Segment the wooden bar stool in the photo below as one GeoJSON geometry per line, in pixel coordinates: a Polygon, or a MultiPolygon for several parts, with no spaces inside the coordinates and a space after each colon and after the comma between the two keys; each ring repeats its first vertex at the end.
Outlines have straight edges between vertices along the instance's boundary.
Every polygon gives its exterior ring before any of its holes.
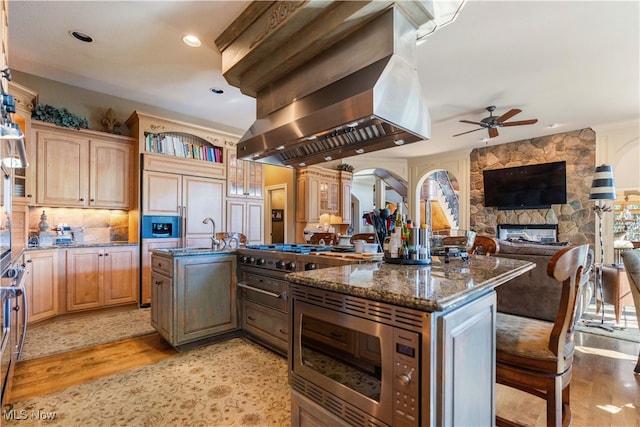
{"type": "MultiPolygon", "coordinates": [[[[583,280],[582,273],[587,267],[588,245],[566,247],[559,251],[552,257],[547,266],[547,275],[562,283],[561,298],[555,323],[498,312],[496,323],[496,379],[497,383],[521,390],[546,400],[547,426],[566,426],[571,423],[570,388],[574,350],[574,327],[579,314],[576,309],[578,300],[587,279],[583,280]]],[[[496,415],[496,426],[511,426],[519,424],[496,415]]]]}

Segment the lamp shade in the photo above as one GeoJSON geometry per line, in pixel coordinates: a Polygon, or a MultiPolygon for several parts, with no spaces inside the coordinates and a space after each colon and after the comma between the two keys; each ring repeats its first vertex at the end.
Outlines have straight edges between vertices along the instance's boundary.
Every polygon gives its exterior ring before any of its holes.
{"type": "Polygon", "coordinates": [[[590,191],[589,200],[616,200],[616,195],[612,167],[609,165],[602,165],[596,167],[590,191]]]}

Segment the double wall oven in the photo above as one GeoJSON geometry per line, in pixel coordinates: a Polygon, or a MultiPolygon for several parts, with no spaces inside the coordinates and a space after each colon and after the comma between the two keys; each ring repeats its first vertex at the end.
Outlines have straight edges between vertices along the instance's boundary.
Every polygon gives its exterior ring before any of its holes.
{"type": "Polygon", "coordinates": [[[274,245],[249,245],[238,250],[238,282],[242,328],[250,337],[282,355],[286,355],[288,350],[288,306],[289,286],[285,276],[289,273],[355,263],[359,260],[326,257],[321,254],[330,251],[331,247],[327,246],[292,244],[278,244],[274,245]]]}

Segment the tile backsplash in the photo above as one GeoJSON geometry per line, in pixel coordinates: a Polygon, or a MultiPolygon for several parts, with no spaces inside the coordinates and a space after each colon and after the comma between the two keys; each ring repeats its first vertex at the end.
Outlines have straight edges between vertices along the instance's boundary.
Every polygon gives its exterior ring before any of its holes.
{"type": "Polygon", "coordinates": [[[128,239],[128,212],[121,210],[93,209],[67,208],[54,208],[38,207],[29,209],[29,229],[30,233],[38,233],[42,215],[44,210],[47,219],[47,223],[49,227],[47,231],[55,233],[55,228],[62,223],[66,224],[72,228],[79,228],[83,230],[82,235],[83,243],[97,243],[126,242],[128,239]]]}

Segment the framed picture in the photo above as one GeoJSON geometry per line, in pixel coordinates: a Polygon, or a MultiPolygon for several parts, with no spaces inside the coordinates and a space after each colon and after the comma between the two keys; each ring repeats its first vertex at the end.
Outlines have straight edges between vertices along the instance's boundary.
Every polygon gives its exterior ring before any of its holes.
{"type": "Polygon", "coordinates": [[[272,209],[272,221],[283,221],[284,214],[284,210],[282,209],[272,209]]]}

